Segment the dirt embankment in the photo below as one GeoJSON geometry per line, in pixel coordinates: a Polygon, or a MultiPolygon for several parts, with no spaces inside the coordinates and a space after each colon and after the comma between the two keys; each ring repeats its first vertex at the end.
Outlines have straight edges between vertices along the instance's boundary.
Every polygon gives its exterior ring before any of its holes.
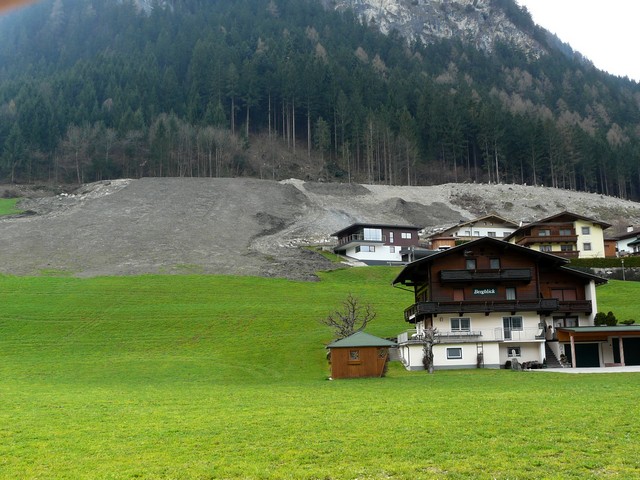
{"type": "Polygon", "coordinates": [[[331,244],[330,234],[354,222],[414,224],[431,231],[453,225],[460,221],[493,212],[517,222],[527,222],[567,210],[621,226],[640,223],[640,204],[604,196],[538,187],[506,185],[452,184],[427,187],[399,187],[372,185],[309,183],[294,179],[280,182],[241,178],[208,179],[145,178],[138,180],[121,180],[89,184],[69,193],[47,189],[30,190],[11,186],[27,197],[19,206],[29,214],[0,218],[0,272],[21,275],[56,273],[80,276],[125,275],[152,273],[199,273],[274,276],[305,280],[313,279],[316,271],[335,267],[321,256],[299,247],[306,245],[331,244]]]}

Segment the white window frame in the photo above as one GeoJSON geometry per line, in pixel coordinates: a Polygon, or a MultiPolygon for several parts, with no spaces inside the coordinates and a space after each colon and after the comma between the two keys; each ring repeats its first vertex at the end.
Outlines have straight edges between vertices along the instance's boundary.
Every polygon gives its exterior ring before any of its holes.
{"type": "Polygon", "coordinates": [[[451,317],[450,320],[450,330],[453,332],[471,332],[470,317],[451,317]],[[454,323],[458,324],[454,327],[454,323]],[[462,324],[466,322],[466,326],[462,324]]]}
{"type": "Polygon", "coordinates": [[[582,225],[581,230],[582,235],[590,235],[590,227],[588,226],[583,226],[582,225]]]}
{"type": "Polygon", "coordinates": [[[446,350],[447,359],[452,360],[456,360],[461,359],[463,358],[463,354],[462,347],[448,347],[446,350]]]}
{"type": "Polygon", "coordinates": [[[521,356],[521,347],[519,346],[513,346],[509,345],[507,349],[507,354],[509,358],[520,358],[521,356]]]}
{"type": "Polygon", "coordinates": [[[401,238],[404,239],[412,239],[412,233],[410,232],[401,232],[401,238]]]}
{"type": "Polygon", "coordinates": [[[382,241],[383,237],[382,233],[382,229],[376,228],[364,228],[363,231],[363,240],[368,241],[382,241]]]}
{"type": "Polygon", "coordinates": [[[583,250],[586,251],[592,251],[592,243],[590,242],[584,242],[583,245],[583,250]]]}

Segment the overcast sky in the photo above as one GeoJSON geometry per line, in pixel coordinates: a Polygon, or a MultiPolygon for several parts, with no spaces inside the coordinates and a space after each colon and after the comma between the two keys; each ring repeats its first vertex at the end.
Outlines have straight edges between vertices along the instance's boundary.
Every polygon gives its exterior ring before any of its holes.
{"type": "Polygon", "coordinates": [[[558,36],[564,43],[568,43],[572,48],[591,60],[596,67],[618,76],[625,76],[640,82],[640,57],[636,51],[640,44],[640,31],[638,24],[640,20],[640,0],[517,0],[518,4],[527,8],[531,14],[534,22],[558,36]]]}

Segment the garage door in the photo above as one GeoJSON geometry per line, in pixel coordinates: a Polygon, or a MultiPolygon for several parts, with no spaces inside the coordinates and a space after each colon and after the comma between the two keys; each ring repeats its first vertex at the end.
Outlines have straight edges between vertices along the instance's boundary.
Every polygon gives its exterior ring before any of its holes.
{"type": "Polygon", "coordinates": [[[623,344],[625,361],[625,365],[640,365],[640,338],[623,338],[623,344]]]}
{"type": "MultiPolygon", "coordinates": [[[[579,343],[575,344],[576,360],[576,367],[600,367],[599,352],[599,344],[586,344],[579,343]]],[[[571,346],[567,344],[565,346],[565,354],[569,363],[571,362],[571,346]]]]}

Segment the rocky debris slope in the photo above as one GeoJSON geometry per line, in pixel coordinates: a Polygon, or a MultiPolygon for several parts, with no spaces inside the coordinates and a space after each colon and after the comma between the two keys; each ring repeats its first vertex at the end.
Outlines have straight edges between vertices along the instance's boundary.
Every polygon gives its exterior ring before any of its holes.
{"type": "Polygon", "coordinates": [[[85,185],[71,193],[36,195],[21,202],[20,207],[30,214],[0,218],[0,273],[21,275],[66,274],[80,276],[195,273],[272,276],[303,280],[315,279],[315,271],[336,267],[319,254],[299,247],[310,245],[330,245],[333,240],[330,234],[355,222],[418,225],[430,232],[488,213],[496,213],[517,222],[527,222],[567,210],[621,226],[640,223],[640,204],[611,197],[548,188],[511,185],[451,184],[424,187],[315,183],[292,179],[281,182],[241,178],[199,179],[173,178],[144,178],[139,180],[121,180],[85,185]]]}

